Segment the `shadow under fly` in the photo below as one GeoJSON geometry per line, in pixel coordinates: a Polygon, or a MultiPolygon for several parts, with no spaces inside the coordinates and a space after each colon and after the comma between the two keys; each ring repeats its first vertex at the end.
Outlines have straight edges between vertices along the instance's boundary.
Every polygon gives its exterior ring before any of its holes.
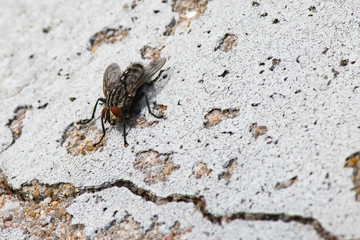
{"type": "Polygon", "coordinates": [[[106,134],[104,123],[108,122],[113,125],[122,121],[123,125],[123,131],[124,147],[128,146],[126,139],[126,120],[129,115],[135,99],[141,94],[144,96],[149,113],[157,118],[162,118],[151,112],[148,99],[144,92],[138,93],[138,91],[145,82],[150,79],[157,72],[162,68],[166,61],[165,57],[152,62],[147,66],[137,63],[131,65],[123,72],[121,72],[120,67],[115,62],[108,66],[104,73],[103,80],[103,91],[105,98],[98,98],[94,107],[92,115],[90,119],[85,119],[78,121],[78,124],[86,124],[94,119],[97,106],[100,101],[105,104],[101,114],[101,120],[103,135],[98,143],[94,144],[95,146],[102,142],[106,134]]]}

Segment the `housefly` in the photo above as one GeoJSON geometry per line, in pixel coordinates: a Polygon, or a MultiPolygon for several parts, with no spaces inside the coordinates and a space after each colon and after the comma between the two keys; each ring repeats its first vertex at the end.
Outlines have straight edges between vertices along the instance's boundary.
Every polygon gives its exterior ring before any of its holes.
{"type": "MultiPolygon", "coordinates": [[[[105,98],[98,98],[94,107],[91,119],[84,119],[77,122],[80,124],[86,124],[94,118],[98,103],[101,102],[105,104],[101,114],[101,119],[103,134],[99,142],[93,145],[97,145],[102,141],[106,134],[106,132],[103,121],[108,122],[112,125],[122,121],[123,125],[123,130],[124,146],[128,146],[126,139],[126,116],[129,112],[132,106],[134,100],[137,95],[139,88],[157,72],[162,68],[167,59],[163,58],[152,62],[148,65],[144,66],[138,63],[131,64],[124,72],[121,72],[119,65],[114,63],[108,66],[104,73],[103,80],[103,91],[105,98]]],[[[145,94],[145,98],[149,113],[155,117],[161,118],[151,112],[148,100],[145,94]]]]}

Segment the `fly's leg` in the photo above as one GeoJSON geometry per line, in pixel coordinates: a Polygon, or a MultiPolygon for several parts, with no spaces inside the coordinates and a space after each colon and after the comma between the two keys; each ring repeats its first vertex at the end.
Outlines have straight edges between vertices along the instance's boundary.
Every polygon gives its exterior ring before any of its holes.
{"type": "Polygon", "coordinates": [[[104,120],[103,119],[105,118],[101,117],[101,121],[103,133],[103,135],[98,143],[97,143],[93,145],[94,147],[99,144],[101,143],[104,138],[106,134],[106,131],[104,125],[104,120]]]}
{"type": "Polygon", "coordinates": [[[158,116],[153,113],[152,113],[149,103],[148,99],[146,94],[142,93],[145,99],[148,110],[151,115],[157,118],[163,118],[160,116],[158,116]]]}
{"type": "Polygon", "coordinates": [[[106,103],[106,100],[103,98],[99,98],[96,102],[96,103],[93,110],[92,117],[89,119],[84,119],[77,122],[79,124],[85,124],[89,123],[92,119],[94,119],[95,114],[97,106],[100,100],[102,103],[106,103]]]}
{"type": "Polygon", "coordinates": [[[126,140],[126,134],[127,136],[126,129],[126,119],[124,115],[123,116],[123,120],[122,118],[123,126],[123,131],[124,145],[126,148],[128,145],[128,144],[126,140]]]}

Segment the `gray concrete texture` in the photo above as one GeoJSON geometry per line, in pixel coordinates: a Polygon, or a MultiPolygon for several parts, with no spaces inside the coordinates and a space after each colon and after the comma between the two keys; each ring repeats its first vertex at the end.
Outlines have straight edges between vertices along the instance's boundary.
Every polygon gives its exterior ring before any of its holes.
{"type": "MultiPolygon", "coordinates": [[[[360,147],[360,47],[360,6],[357,1],[270,1],[206,0],[148,1],[1,1],[0,13],[1,48],[0,73],[0,167],[6,177],[10,195],[25,196],[24,188],[29,187],[35,178],[42,187],[50,189],[69,183],[77,192],[65,210],[71,217],[71,225],[82,226],[83,237],[98,238],[131,217],[143,231],[141,239],[156,226],[159,236],[180,239],[339,239],[360,238],[360,204],[357,200],[356,176],[359,157],[356,153],[360,147]],[[71,124],[91,116],[96,99],[103,96],[102,79],[104,71],[109,64],[116,61],[123,70],[133,62],[147,64],[160,56],[168,60],[158,78],[145,88],[154,112],[165,114],[164,118],[158,119],[149,114],[145,104],[139,98],[138,111],[129,118],[127,141],[130,146],[124,147],[121,124],[114,126],[106,124],[107,135],[100,147],[93,148],[91,144],[101,136],[101,105],[97,109],[95,121],[85,126],[71,124]],[[90,37],[106,27],[117,29],[124,34],[117,38],[111,29],[98,34],[94,46],[89,46],[90,37]],[[344,168],[345,160],[354,153],[351,167],[344,168]]],[[[25,221],[18,226],[3,227],[0,235],[3,239],[34,237],[36,233],[20,231],[25,221]]],[[[9,214],[19,206],[7,204],[2,205],[2,214],[9,214]]],[[[18,197],[18,201],[35,201],[32,194],[28,199],[18,197]]],[[[117,235],[108,235],[109,240],[117,235]]]]}

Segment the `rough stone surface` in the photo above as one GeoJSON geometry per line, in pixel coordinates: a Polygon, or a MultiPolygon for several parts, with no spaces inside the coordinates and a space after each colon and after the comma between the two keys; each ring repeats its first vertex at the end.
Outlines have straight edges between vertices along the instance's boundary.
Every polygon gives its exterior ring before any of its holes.
{"type": "MultiPolygon", "coordinates": [[[[236,0],[112,1],[17,1],[3,0],[0,11],[1,50],[0,74],[0,168],[5,176],[1,178],[1,239],[17,239],[27,235],[32,239],[45,234],[43,229],[26,225],[32,223],[49,227],[48,215],[60,213],[53,226],[57,236],[67,236],[71,239],[93,237],[163,238],[194,239],[325,239],[360,238],[359,218],[360,204],[357,200],[357,168],[344,168],[345,160],[360,149],[360,84],[359,80],[360,8],[356,1],[240,1],[236,0]],[[86,154],[70,153],[63,144],[67,128],[79,120],[90,117],[97,98],[102,97],[102,75],[108,65],[116,61],[123,70],[132,62],[148,63],[152,56],[168,59],[160,76],[153,84],[145,87],[152,108],[161,110],[166,118],[158,119],[149,114],[143,100],[137,105],[141,111],[129,120],[127,140],[130,146],[124,147],[121,124],[114,126],[107,125],[107,135],[100,152],[89,148],[86,154]],[[171,155],[171,160],[176,169],[152,184],[147,184],[145,172],[135,166],[137,153],[154,152],[171,155]],[[51,193],[71,184],[75,193],[59,198],[51,193]],[[89,51],[90,38],[98,32],[103,40],[89,51]],[[129,31],[113,41],[112,28],[129,31]],[[30,110],[18,117],[15,110],[28,105],[30,110]],[[32,221],[14,224],[13,219],[26,218],[27,214],[32,221]],[[156,54],[144,54],[144,48],[156,49],[156,54]],[[21,119],[10,128],[9,123],[16,118],[21,119]],[[124,231],[138,231],[134,236],[124,231]],[[225,111],[236,109],[236,115],[225,111]],[[259,128],[251,128],[255,122],[259,128]],[[52,202],[41,202],[48,198],[52,202]]],[[[97,118],[91,132],[101,131],[101,123],[97,118]]],[[[101,106],[95,116],[101,116],[101,106]]]]}

